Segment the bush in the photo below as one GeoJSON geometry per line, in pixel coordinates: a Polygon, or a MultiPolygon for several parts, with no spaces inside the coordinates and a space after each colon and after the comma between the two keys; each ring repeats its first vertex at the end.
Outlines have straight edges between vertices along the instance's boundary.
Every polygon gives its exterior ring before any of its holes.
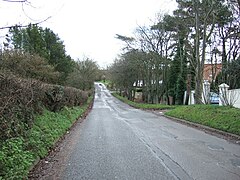
{"type": "Polygon", "coordinates": [[[65,96],[63,98],[63,102],[65,105],[69,107],[80,106],[82,105],[87,101],[88,97],[92,95],[92,91],[83,91],[75,88],[69,87],[65,87],[63,91],[64,91],[65,96]]]}
{"type": "Polygon", "coordinates": [[[42,109],[42,99],[44,96],[44,92],[41,88],[42,84],[38,81],[34,80],[29,80],[18,78],[13,76],[0,73],[0,90],[1,88],[0,97],[0,128],[3,129],[0,136],[0,140],[5,140],[11,137],[17,137],[24,134],[28,128],[32,127],[34,117],[33,116],[34,113],[41,113],[42,109]]]}
{"type": "Polygon", "coordinates": [[[51,111],[55,112],[61,110],[65,106],[71,107],[80,105],[84,104],[87,100],[88,96],[88,92],[84,92],[80,90],[74,88],[48,84],[36,80],[30,79],[24,79],[0,72],[0,128],[3,130],[0,135],[0,141],[5,140],[9,138],[21,136],[25,136],[25,132],[32,127],[34,120],[34,114],[41,114],[43,109],[46,108],[51,111]]]}
{"type": "Polygon", "coordinates": [[[87,58],[86,60],[76,62],[73,70],[68,76],[65,83],[68,86],[74,87],[83,90],[90,90],[94,88],[94,82],[96,78],[98,71],[98,67],[96,63],[92,60],[87,58]]]}
{"type": "Polygon", "coordinates": [[[0,69],[8,71],[20,77],[25,78],[32,78],[37,79],[44,82],[51,83],[57,83],[60,76],[60,73],[56,71],[55,70],[53,66],[48,63],[46,59],[43,58],[36,54],[34,55],[24,52],[17,50],[12,50],[8,51],[4,51],[1,55],[0,69]]]}

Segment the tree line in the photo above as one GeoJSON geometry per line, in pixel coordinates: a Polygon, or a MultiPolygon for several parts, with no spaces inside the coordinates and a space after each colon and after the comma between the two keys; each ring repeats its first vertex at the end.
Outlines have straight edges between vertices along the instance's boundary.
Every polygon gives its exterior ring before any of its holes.
{"type": "Polygon", "coordinates": [[[70,86],[78,88],[82,90],[88,90],[93,88],[93,83],[98,73],[98,66],[95,61],[87,57],[81,60],[74,61],[71,56],[66,53],[65,47],[63,42],[58,35],[54,33],[51,29],[47,28],[43,28],[36,24],[30,24],[26,27],[12,26],[7,34],[4,42],[3,47],[0,53],[0,70],[5,72],[12,73],[21,77],[28,78],[32,78],[40,80],[44,82],[55,84],[64,85],[70,86]]]}
{"type": "Polygon", "coordinates": [[[216,69],[218,64],[222,65],[221,73],[211,81],[211,91],[217,91],[219,84],[223,82],[229,84],[231,88],[240,88],[240,82],[236,79],[240,79],[240,43],[240,3],[236,0],[177,0],[178,7],[173,13],[173,15],[165,14],[159,14],[155,23],[149,26],[138,26],[133,37],[129,37],[117,34],[116,38],[124,42],[125,44],[122,55],[116,59],[109,69],[111,73],[111,78],[117,89],[124,93],[129,99],[133,100],[135,92],[140,89],[143,94],[143,102],[154,103],[164,102],[169,104],[171,98],[174,104],[183,104],[184,90],[188,92],[193,89],[195,90],[195,99],[197,104],[202,103],[203,76],[204,64],[212,64],[212,77],[216,76],[216,69]]]}

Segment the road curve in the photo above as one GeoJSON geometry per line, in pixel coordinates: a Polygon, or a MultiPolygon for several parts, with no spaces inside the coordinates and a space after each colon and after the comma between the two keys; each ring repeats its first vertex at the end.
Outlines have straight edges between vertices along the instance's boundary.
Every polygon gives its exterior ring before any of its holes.
{"type": "Polygon", "coordinates": [[[240,179],[240,146],[227,141],[205,133],[199,130],[179,124],[164,117],[160,117],[148,112],[132,108],[111,96],[108,90],[102,84],[96,83],[96,90],[93,108],[91,112],[86,119],[80,126],[78,139],[74,146],[61,175],[61,179],[109,179],[150,180],[180,179],[185,180],[191,179],[206,180],[220,179],[235,180],[240,179]]]}

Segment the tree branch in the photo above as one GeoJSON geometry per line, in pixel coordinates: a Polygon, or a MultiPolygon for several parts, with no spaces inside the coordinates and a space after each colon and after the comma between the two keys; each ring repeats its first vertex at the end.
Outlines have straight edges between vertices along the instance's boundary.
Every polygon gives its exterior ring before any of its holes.
{"type": "MultiPolygon", "coordinates": [[[[29,24],[25,25],[19,25],[21,24],[17,25],[16,23],[16,25],[1,27],[0,26],[0,30],[13,28],[14,27],[19,27],[17,28],[22,27],[27,27],[28,25],[29,24]]],[[[47,20],[51,18],[51,16],[50,16],[45,19],[39,22],[31,24],[33,25],[37,25],[47,21],[47,20]]],[[[4,1],[5,1],[6,0],[4,0],[4,1]]]]}
{"type": "Polygon", "coordinates": [[[139,29],[143,36],[144,39],[144,35],[147,39],[148,44],[149,43],[151,47],[154,52],[157,52],[156,48],[152,41],[152,39],[151,39],[143,28],[144,27],[138,26],[139,29]]]}
{"type": "Polygon", "coordinates": [[[20,3],[24,3],[29,1],[26,0],[1,0],[7,2],[20,3]]]}

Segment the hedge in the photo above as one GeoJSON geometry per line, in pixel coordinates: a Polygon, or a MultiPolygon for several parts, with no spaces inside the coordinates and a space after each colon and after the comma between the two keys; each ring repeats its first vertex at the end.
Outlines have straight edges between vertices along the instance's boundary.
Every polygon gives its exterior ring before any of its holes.
{"type": "Polygon", "coordinates": [[[1,131],[0,138],[0,142],[15,137],[24,136],[26,131],[32,127],[34,120],[34,114],[41,114],[44,108],[50,111],[55,112],[59,111],[65,106],[69,107],[78,106],[86,102],[90,92],[82,91],[78,89],[70,87],[66,87],[57,85],[47,84],[37,80],[31,79],[25,79],[21,78],[1,72],[0,73],[0,127],[1,131]]]}

